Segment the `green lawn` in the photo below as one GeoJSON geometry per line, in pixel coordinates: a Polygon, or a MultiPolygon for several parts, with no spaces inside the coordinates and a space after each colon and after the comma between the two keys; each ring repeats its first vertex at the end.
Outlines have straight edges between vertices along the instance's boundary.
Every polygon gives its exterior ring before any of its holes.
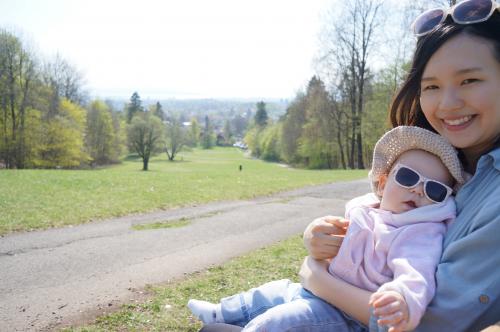
{"type": "Polygon", "coordinates": [[[244,199],[308,185],[355,179],[365,177],[367,172],[363,170],[356,171],[304,170],[287,168],[275,163],[269,163],[245,157],[242,152],[234,148],[218,148],[211,150],[196,150],[179,154],[176,162],[168,162],[165,153],[154,158],[150,162],[150,170],[146,172],[142,171],[142,161],[138,159],[129,159],[119,165],[96,170],[0,170],[0,234],[12,232],[72,225],[99,219],[149,211],[203,203],[211,201],[244,199]],[[239,165],[243,165],[243,171],[239,171],[239,165]]]}
{"type": "Polygon", "coordinates": [[[126,304],[113,313],[103,315],[90,325],[69,328],[64,331],[84,332],[125,331],[198,331],[202,325],[198,320],[191,316],[186,304],[190,298],[196,298],[218,303],[220,298],[254,287],[266,282],[286,278],[298,281],[298,273],[302,260],[306,253],[300,236],[295,236],[289,239],[232,260],[219,267],[213,267],[207,271],[187,276],[184,280],[163,285],[147,287],[151,297],[143,303],[126,304]]]}

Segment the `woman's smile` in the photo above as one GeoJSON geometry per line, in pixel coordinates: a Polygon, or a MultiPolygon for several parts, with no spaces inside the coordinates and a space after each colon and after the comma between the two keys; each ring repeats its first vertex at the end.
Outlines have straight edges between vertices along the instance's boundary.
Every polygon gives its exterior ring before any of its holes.
{"type": "Polygon", "coordinates": [[[462,116],[458,118],[454,117],[446,118],[442,119],[444,128],[447,130],[452,131],[459,131],[464,129],[468,127],[474,120],[476,116],[477,115],[468,115],[466,116],[462,116]]]}

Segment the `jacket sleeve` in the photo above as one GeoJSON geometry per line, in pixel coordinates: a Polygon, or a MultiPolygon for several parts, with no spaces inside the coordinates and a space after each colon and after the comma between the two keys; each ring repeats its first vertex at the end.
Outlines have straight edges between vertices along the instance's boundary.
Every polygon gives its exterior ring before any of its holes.
{"type": "Polygon", "coordinates": [[[394,279],[390,282],[383,284],[377,291],[384,291],[391,290],[396,291],[403,295],[408,306],[409,314],[408,324],[404,330],[410,330],[415,328],[419,324],[420,320],[424,313],[427,306],[433,297],[435,290],[435,279],[434,274],[442,252],[442,245],[444,233],[447,230],[445,224],[441,222],[431,222],[427,223],[422,223],[410,226],[400,233],[393,242],[387,258],[387,263],[394,275],[394,279]]]}

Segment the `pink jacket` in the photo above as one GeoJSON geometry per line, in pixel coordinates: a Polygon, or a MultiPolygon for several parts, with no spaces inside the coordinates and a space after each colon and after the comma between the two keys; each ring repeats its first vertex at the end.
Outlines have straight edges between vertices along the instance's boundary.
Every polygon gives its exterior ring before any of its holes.
{"type": "Polygon", "coordinates": [[[352,284],[370,291],[394,290],[403,295],[409,307],[409,321],[407,329],[412,329],[417,326],[427,306],[433,297],[435,290],[435,281],[434,274],[442,252],[442,242],[447,226],[447,222],[455,218],[456,208],[453,198],[449,199],[444,203],[425,206],[400,214],[396,214],[375,208],[379,206],[379,201],[373,193],[355,198],[346,204],[346,218],[351,221],[347,233],[338,254],[332,261],[329,268],[330,273],[352,284]]]}

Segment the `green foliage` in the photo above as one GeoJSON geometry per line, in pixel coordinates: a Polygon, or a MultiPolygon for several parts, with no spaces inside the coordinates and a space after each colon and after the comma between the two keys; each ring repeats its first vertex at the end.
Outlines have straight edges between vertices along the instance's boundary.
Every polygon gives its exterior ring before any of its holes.
{"type": "Polygon", "coordinates": [[[114,123],[112,114],[108,106],[103,102],[99,100],[96,100],[92,102],[88,111],[87,118],[86,147],[91,159],[91,163],[97,165],[107,164],[113,162],[117,162],[120,156],[121,149],[119,144],[116,144],[117,137],[120,133],[120,127],[114,123]]]}
{"type": "Polygon", "coordinates": [[[84,140],[86,116],[85,110],[79,106],[72,103],[64,98],[60,103],[58,115],[48,120],[43,127],[43,135],[38,149],[39,157],[35,162],[35,167],[52,168],[58,167],[65,168],[70,168],[79,167],[80,165],[89,161],[89,157],[85,151],[84,144],[84,140]]]}
{"type": "Polygon", "coordinates": [[[158,117],[150,115],[149,113],[141,113],[133,117],[130,125],[128,128],[128,142],[130,150],[138,154],[142,158],[144,171],[148,171],[148,165],[150,157],[161,151],[164,144],[163,139],[164,130],[162,122],[158,117]]]}
{"type": "Polygon", "coordinates": [[[196,117],[193,117],[190,122],[190,126],[189,130],[187,134],[186,143],[189,147],[196,147],[199,145],[200,141],[200,127],[196,117]]]}
{"type": "Polygon", "coordinates": [[[257,110],[254,119],[255,124],[260,127],[265,127],[268,123],[268,115],[266,109],[266,105],[263,101],[256,103],[257,110]]]}
{"type": "Polygon", "coordinates": [[[24,168],[29,161],[27,157],[28,146],[26,144],[26,122],[29,110],[35,108],[31,105],[34,89],[33,85],[36,78],[35,58],[23,47],[20,39],[14,35],[0,28],[0,123],[1,127],[0,134],[0,158],[7,168],[24,168]]]}
{"type": "Polygon", "coordinates": [[[153,110],[153,115],[157,116],[161,121],[165,121],[166,119],[166,117],[161,104],[162,103],[158,102],[154,105],[152,112],[153,110]]]}
{"type": "Polygon", "coordinates": [[[254,127],[248,130],[244,138],[244,141],[248,147],[253,157],[260,157],[262,153],[262,148],[260,144],[259,137],[260,132],[259,128],[258,128],[254,126],[254,127]]]}
{"type": "Polygon", "coordinates": [[[244,117],[241,115],[236,115],[231,121],[231,126],[233,129],[235,137],[236,136],[243,137],[244,133],[248,126],[248,120],[244,117]]]}
{"type": "Polygon", "coordinates": [[[186,143],[187,139],[187,135],[186,130],[178,119],[172,117],[166,124],[165,147],[166,153],[169,161],[174,161],[175,157],[182,149],[186,143]]]}
{"type": "Polygon", "coordinates": [[[207,149],[208,149],[212,148],[215,144],[216,139],[213,127],[208,116],[205,116],[205,123],[204,128],[202,133],[201,144],[202,148],[207,149]]]}
{"type": "MultiPolygon", "coordinates": [[[[344,102],[341,96],[335,94],[335,90],[329,92],[320,78],[313,76],[310,81],[305,92],[299,92],[288,108],[286,113],[276,125],[268,125],[265,129],[256,125],[249,130],[245,136],[245,141],[251,151],[252,155],[267,160],[282,160],[290,164],[316,169],[329,169],[346,168],[354,165],[356,148],[359,137],[352,134],[352,119],[349,103],[344,102]]],[[[362,138],[363,150],[363,165],[371,165],[372,153],[375,143],[388,128],[387,117],[387,110],[396,87],[400,84],[404,70],[400,68],[382,70],[372,81],[365,82],[369,87],[363,113],[359,134],[362,138]]]]}
{"type": "Polygon", "coordinates": [[[314,168],[339,168],[340,165],[333,163],[335,133],[334,112],[337,111],[330,99],[323,82],[318,77],[312,77],[307,88],[305,116],[306,120],[299,140],[300,144],[298,152],[302,159],[307,160],[307,167],[314,168]]]}
{"type": "Polygon", "coordinates": [[[261,154],[262,159],[269,161],[280,161],[280,147],[279,143],[280,131],[280,124],[275,125],[267,126],[260,136],[260,144],[262,153],[261,154]]]}
{"type": "Polygon", "coordinates": [[[141,112],[145,111],[143,109],[141,100],[139,95],[138,92],[134,92],[131,97],[126,109],[127,115],[127,123],[131,122],[133,117],[140,112],[141,112]]]}
{"type": "Polygon", "coordinates": [[[223,145],[228,146],[232,146],[232,145],[235,141],[233,137],[233,132],[231,126],[231,124],[229,120],[226,120],[225,124],[224,125],[223,133],[224,141],[223,145]]]}
{"type": "Polygon", "coordinates": [[[280,140],[282,148],[282,159],[290,164],[296,164],[303,163],[302,158],[298,152],[299,144],[299,140],[302,135],[303,127],[306,120],[306,112],[307,101],[306,97],[303,93],[299,93],[289,106],[282,122],[282,127],[280,140]]]}
{"type": "Polygon", "coordinates": [[[120,117],[109,110],[107,105],[101,102],[91,104],[88,114],[82,105],[86,99],[82,87],[83,78],[76,68],[57,55],[49,61],[40,61],[16,35],[4,30],[0,30],[0,162],[8,168],[16,168],[20,169],[30,167],[53,168],[71,168],[80,167],[91,161],[98,164],[117,161],[120,156],[124,140],[120,117]],[[44,66],[38,66],[39,62],[44,62],[44,66]]]}

